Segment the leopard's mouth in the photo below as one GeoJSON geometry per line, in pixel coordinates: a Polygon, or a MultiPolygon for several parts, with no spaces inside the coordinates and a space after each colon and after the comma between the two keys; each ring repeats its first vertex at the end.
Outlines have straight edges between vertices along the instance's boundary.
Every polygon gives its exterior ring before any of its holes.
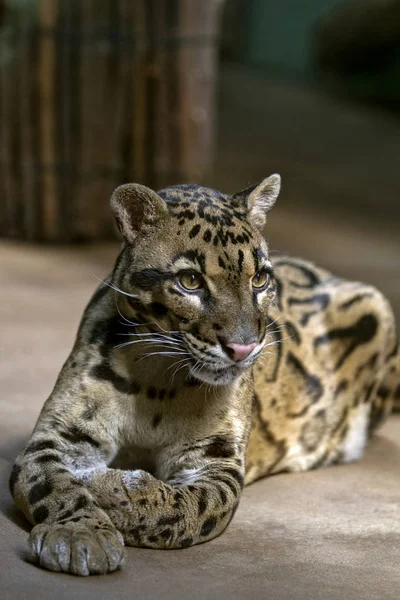
{"type": "Polygon", "coordinates": [[[192,378],[199,381],[215,385],[225,385],[232,382],[251,366],[237,363],[230,364],[222,363],[217,363],[213,365],[207,362],[201,362],[194,357],[189,366],[189,373],[192,378]]]}
{"type": "Polygon", "coordinates": [[[228,357],[223,356],[220,348],[208,348],[206,353],[201,353],[195,344],[196,339],[185,339],[187,350],[190,355],[187,365],[191,379],[215,385],[223,385],[232,382],[254,365],[262,349],[261,347],[256,352],[252,353],[243,360],[235,361],[228,357]]]}

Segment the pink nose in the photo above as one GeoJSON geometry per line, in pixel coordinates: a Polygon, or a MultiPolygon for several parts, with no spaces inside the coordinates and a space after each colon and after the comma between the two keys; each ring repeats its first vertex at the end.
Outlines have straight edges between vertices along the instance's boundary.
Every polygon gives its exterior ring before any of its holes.
{"type": "Polygon", "coordinates": [[[253,351],[257,344],[256,343],[246,344],[246,345],[231,343],[233,344],[226,344],[226,347],[230,349],[232,353],[231,358],[235,361],[239,361],[244,359],[253,351]]]}

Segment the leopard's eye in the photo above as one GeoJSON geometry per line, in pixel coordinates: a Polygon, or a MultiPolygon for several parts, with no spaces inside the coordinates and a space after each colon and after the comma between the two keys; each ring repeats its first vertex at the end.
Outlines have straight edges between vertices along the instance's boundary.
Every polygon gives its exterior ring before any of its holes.
{"type": "Polygon", "coordinates": [[[195,272],[191,271],[186,271],[178,274],[178,280],[180,285],[186,290],[190,291],[194,291],[203,288],[204,286],[203,280],[201,276],[195,272]]]}
{"type": "Polygon", "coordinates": [[[252,287],[258,290],[261,290],[266,288],[269,282],[269,275],[265,269],[262,269],[256,273],[252,279],[252,287]]]}

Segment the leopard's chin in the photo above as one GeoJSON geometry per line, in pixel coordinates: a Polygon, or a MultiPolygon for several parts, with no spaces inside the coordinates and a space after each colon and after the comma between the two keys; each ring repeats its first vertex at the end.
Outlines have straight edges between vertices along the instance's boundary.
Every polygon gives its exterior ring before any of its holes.
{"type": "Polygon", "coordinates": [[[226,385],[235,381],[246,369],[240,367],[234,364],[214,370],[204,366],[199,368],[194,366],[190,368],[190,377],[200,382],[204,382],[213,385],[226,385]]]}

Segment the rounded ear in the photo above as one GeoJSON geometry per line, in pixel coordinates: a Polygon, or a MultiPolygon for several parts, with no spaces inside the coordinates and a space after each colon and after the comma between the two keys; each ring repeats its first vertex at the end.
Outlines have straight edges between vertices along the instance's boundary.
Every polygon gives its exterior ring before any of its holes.
{"type": "Polygon", "coordinates": [[[247,207],[248,215],[248,220],[257,228],[262,229],[267,221],[267,214],[274,205],[280,192],[281,182],[281,178],[279,174],[274,174],[263,180],[260,184],[241,191],[234,195],[233,198],[242,200],[247,207]]]}
{"type": "Polygon", "coordinates": [[[129,183],[120,186],[115,189],[111,197],[110,203],[118,228],[126,240],[130,243],[134,241],[140,231],[152,226],[159,220],[166,216],[168,212],[167,204],[156,192],[145,186],[138,184],[129,183]]]}

